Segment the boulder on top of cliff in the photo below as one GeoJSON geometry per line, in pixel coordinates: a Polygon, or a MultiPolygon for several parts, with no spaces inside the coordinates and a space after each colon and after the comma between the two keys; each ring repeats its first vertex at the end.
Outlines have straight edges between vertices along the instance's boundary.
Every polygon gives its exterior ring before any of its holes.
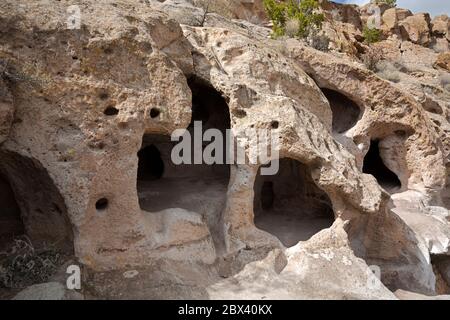
{"type": "Polygon", "coordinates": [[[450,19],[447,15],[443,14],[445,15],[440,15],[433,18],[431,22],[433,35],[437,37],[446,37],[450,42],[450,19]]]}
{"type": "Polygon", "coordinates": [[[409,40],[414,43],[426,46],[430,43],[431,39],[431,26],[430,28],[431,21],[429,13],[419,13],[408,17],[399,23],[401,30],[401,32],[405,39],[409,40]]]}
{"type": "Polygon", "coordinates": [[[446,70],[450,72],[450,52],[443,52],[445,53],[440,53],[437,58],[436,61],[433,66],[436,68],[441,68],[446,70]]]}
{"type": "Polygon", "coordinates": [[[389,8],[383,13],[382,18],[383,25],[389,30],[398,28],[400,22],[404,20],[408,17],[412,15],[411,11],[406,9],[396,8],[389,8]]]}

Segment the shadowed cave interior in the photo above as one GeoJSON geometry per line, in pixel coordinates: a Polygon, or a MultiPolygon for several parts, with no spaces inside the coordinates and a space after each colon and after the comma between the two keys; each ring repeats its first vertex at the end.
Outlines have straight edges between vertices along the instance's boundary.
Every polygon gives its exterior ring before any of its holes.
{"type": "MultiPolygon", "coordinates": [[[[179,142],[172,142],[169,136],[146,134],[143,138],[142,147],[138,154],[139,159],[137,185],[140,205],[143,210],[150,212],[156,212],[172,208],[179,208],[199,213],[206,217],[210,223],[215,224],[218,220],[226,200],[226,194],[230,176],[229,166],[224,162],[207,165],[202,160],[202,164],[174,164],[171,158],[172,149],[179,142]]],[[[209,85],[194,77],[187,82],[192,90],[192,121],[187,129],[191,135],[191,150],[193,150],[194,138],[194,121],[201,121],[203,134],[207,129],[214,128],[219,130],[224,134],[230,127],[230,118],[228,106],[221,94],[209,85]]],[[[203,150],[211,142],[203,142],[202,146],[203,150]]],[[[191,156],[191,163],[193,163],[194,152],[191,156]]],[[[223,153],[225,156],[225,144],[223,144],[223,153]]]]}
{"type": "Polygon", "coordinates": [[[22,220],[20,210],[11,187],[8,181],[4,176],[0,175],[0,206],[1,210],[0,219],[0,250],[2,250],[2,245],[9,243],[13,239],[24,234],[25,230],[22,220]]]}
{"type": "Polygon", "coordinates": [[[72,228],[68,216],[64,199],[45,168],[37,160],[9,151],[0,151],[0,299],[14,294],[15,290],[24,288],[31,285],[47,282],[58,270],[58,268],[71,258],[74,252],[72,228]]]}
{"type": "Polygon", "coordinates": [[[322,87],[322,91],[328,100],[333,114],[333,118],[332,125],[333,131],[339,133],[343,133],[355,126],[358,121],[360,117],[361,111],[358,105],[344,95],[336,91],[322,87]]]}
{"type": "Polygon", "coordinates": [[[255,225],[259,228],[274,235],[287,247],[293,246],[299,242],[307,240],[312,236],[323,229],[331,226],[334,221],[334,215],[331,202],[326,193],[316,186],[312,178],[309,169],[301,163],[295,160],[287,158],[280,159],[280,165],[278,173],[273,176],[267,176],[261,175],[261,169],[259,170],[254,187],[255,196],[254,201],[255,225]]]}
{"type": "Polygon", "coordinates": [[[376,179],[381,187],[382,187],[387,191],[392,193],[398,191],[401,187],[401,182],[396,174],[389,169],[385,164],[380,154],[380,140],[372,140],[369,150],[364,159],[363,170],[364,173],[373,175],[376,179]]]}
{"type": "Polygon", "coordinates": [[[12,152],[0,152],[0,237],[1,241],[0,246],[5,245],[16,237],[25,235],[29,238],[36,249],[51,247],[56,250],[69,254],[73,254],[73,235],[64,200],[46,170],[36,161],[12,152]]]}

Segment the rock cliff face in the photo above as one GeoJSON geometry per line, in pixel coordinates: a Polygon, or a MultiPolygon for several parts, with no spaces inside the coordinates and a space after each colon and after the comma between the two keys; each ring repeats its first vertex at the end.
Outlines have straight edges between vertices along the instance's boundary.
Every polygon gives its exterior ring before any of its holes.
{"type": "Polygon", "coordinates": [[[398,8],[382,8],[382,41],[368,46],[362,40],[362,29],[369,16],[368,8],[322,2],[326,20],[323,31],[330,39],[329,50],[322,52],[297,39],[271,39],[261,0],[218,2],[213,8],[194,0],[141,1],[123,0],[44,1],[4,0],[0,6],[0,250],[20,233],[25,233],[36,250],[47,250],[49,244],[84,268],[83,294],[88,298],[322,298],[396,299],[394,292],[399,289],[429,295],[450,293],[450,123],[449,20],[447,16],[432,17],[398,8]],[[257,133],[263,130],[280,138],[271,153],[264,159],[267,150],[243,148],[245,163],[219,164],[173,164],[171,134],[179,128],[195,134],[195,120],[206,129],[246,136],[251,145],[257,133]],[[263,168],[277,162],[280,168],[275,175],[263,176],[263,168]]]}

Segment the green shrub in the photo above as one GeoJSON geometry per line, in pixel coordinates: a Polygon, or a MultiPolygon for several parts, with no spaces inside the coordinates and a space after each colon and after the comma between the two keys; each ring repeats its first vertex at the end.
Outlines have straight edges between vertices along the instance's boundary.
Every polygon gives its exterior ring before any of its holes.
{"type": "Polygon", "coordinates": [[[367,26],[366,25],[363,29],[363,36],[365,40],[365,42],[370,44],[373,43],[380,41],[381,33],[382,32],[378,29],[374,28],[370,28],[367,26]]]}
{"type": "Polygon", "coordinates": [[[375,0],[374,3],[377,4],[386,4],[393,7],[397,5],[396,4],[397,0],[375,0]]]}
{"type": "Polygon", "coordinates": [[[263,0],[264,7],[273,24],[273,37],[275,38],[286,35],[293,37],[298,37],[305,38],[314,30],[320,29],[324,20],[324,15],[316,12],[319,8],[319,4],[318,0],[301,0],[300,2],[297,0],[288,0],[284,2],[276,0],[263,0]]]}

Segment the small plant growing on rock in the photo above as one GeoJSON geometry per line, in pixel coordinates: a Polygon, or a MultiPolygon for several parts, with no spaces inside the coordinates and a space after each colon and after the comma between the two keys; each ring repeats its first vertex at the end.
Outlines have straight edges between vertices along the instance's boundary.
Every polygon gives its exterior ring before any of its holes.
{"type": "Polygon", "coordinates": [[[395,7],[397,3],[397,0],[373,0],[372,2],[375,4],[386,4],[392,7],[395,7]]]}
{"type": "Polygon", "coordinates": [[[215,13],[227,18],[231,19],[234,18],[231,8],[232,1],[205,0],[194,0],[194,5],[203,9],[204,13],[202,17],[202,21],[200,22],[200,26],[204,26],[208,14],[213,13],[215,13]]]}
{"type": "Polygon", "coordinates": [[[375,43],[379,41],[380,41],[381,33],[381,31],[380,30],[375,28],[371,28],[367,26],[366,25],[363,29],[363,33],[364,41],[369,44],[375,43]]]}
{"type": "Polygon", "coordinates": [[[273,24],[273,37],[276,38],[286,35],[290,37],[296,37],[305,38],[310,35],[313,30],[320,29],[324,20],[324,15],[317,12],[319,8],[319,0],[288,0],[285,2],[274,0],[263,0],[264,7],[273,24]]]}

